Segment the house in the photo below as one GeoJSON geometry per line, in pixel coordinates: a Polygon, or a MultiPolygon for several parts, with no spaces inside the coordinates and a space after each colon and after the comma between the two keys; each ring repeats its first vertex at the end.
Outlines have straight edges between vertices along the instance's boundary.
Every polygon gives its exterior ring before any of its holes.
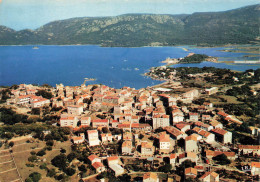
{"type": "Polygon", "coordinates": [[[228,143],[232,143],[232,133],[223,129],[219,128],[217,128],[210,131],[213,132],[215,135],[215,139],[220,142],[225,144],[228,143]]]}
{"type": "Polygon", "coordinates": [[[80,115],[82,112],[83,114],[83,106],[77,105],[69,105],[71,106],[67,106],[67,111],[69,114],[80,115]]]}
{"type": "Polygon", "coordinates": [[[251,154],[260,156],[260,145],[238,145],[238,150],[240,153],[241,155],[241,153],[246,154],[251,154]]]}
{"type": "Polygon", "coordinates": [[[215,120],[214,120],[210,122],[210,125],[212,125],[214,129],[219,128],[223,129],[221,128],[223,128],[223,124],[215,120]]]}
{"type": "Polygon", "coordinates": [[[222,154],[226,155],[229,160],[235,160],[237,157],[235,153],[236,152],[226,152],[218,151],[206,150],[205,153],[206,151],[206,156],[208,159],[212,159],[212,158],[222,154]]]}
{"type": "Polygon", "coordinates": [[[129,154],[127,155],[132,154],[132,141],[124,141],[122,144],[122,149],[121,147],[122,151],[122,154],[129,154]]]}
{"type": "Polygon", "coordinates": [[[194,121],[194,122],[198,121],[199,117],[199,114],[197,113],[189,113],[189,117],[190,121],[194,121]]]}
{"type": "Polygon", "coordinates": [[[104,165],[100,162],[94,162],[92,165],[95,169],[97,173],[100,173],[105,171],[106,170],[104,165]]]}
{"type": "Polygon", "coordinates": [[[92,120],[92,127],[96,128],[101,127],[107,127],[108,128],[109,127],[109,123],[108,119],[94,119],[96,120],[92,120]]]}
{"type": "Polygon", "coordinates": [[[189,136],[185,138],[185,151],[188,152],[193,152],[197,153],[198,151],[197,137],[196,136],[192,134],[192,135],[189,136]]]}
{"type": "Polygon", "coordinates": [[[119,122],[120,121],[114,120],[112,120],[112,127],[115,128],[118,126],[119,122]]]}
{"type": "Polygon", "coordinates": [[[143,177],[143,182],[159,182],[159,179],[157,174],[153,172],[148,172],[144,174],[143,177]]]}
{"type": "Polygon", "coordinates": [[[80,133],[80,136],[73,136],[72,139],[74,144],[79,144],[84,142],[85,141],[85,137],[84,133],[80,133]]]}
{"type": "Polygon", "coordinates": [[[213,143],[215,140],[215,136],[214,134],[200,128],[196,127],[191,130],[196,133],[201,136],[202,136],[202,137],[204,140],[205,141],[208,143],[213,143]]]}
{"type": "Polygon", "coordinates": [[[193,162],[197,163],[198,159],[198,157],[197,153],[193,152],[184,152],[186,153],[179,154],[179,164],[180,164],[186,160],[191,160],[193,162]]]}
{"type": "Polygon", "coordinates": [[[153,129],[152,128],[148,123],[141,123],[143,124],[138,123],[134,123],[132,124],[131,125],[131,129],[134,130],[140,130],[144,131],[149,132],[153,129]]]}
{"type": "Polygon", "coordinates": [[[170,135],[166,134],[166,132],[161,132],[159,135],[159,144],[160,152],[163,153],[169,153],[170,147],[170,135]]]}
{"type": "Polygon", "coordinates": [[[194,98],[199,96],[199,91],[196,89],[192,89],[194,90],[191,90],[187,92],[185,92],[182,96],[183,99],[188,100],[193,100],[194,98]]]}
{"type": "Polygon", "coordinates": [[[127,140],[132,141],[133,137],[131,132],[124,132],[123,135],[123,140],[127,140]]]}
{"type": "Polygon", "coordinates": [[[19,96],[17,99],[16,103],[19,105],[24,105],[29,104],[29,103],[31,99],[31,96],[33,95],[21,95],[23,96],[19,96]]]}
{"type": "Polygon", "coordinates": [[[183,112],[179,109],[174,109],[172,112],[172,117],[173,123],[183,122],[182,121],[184,120],[184,116],[183,112]]]}
{"type": "Polygon", "coordinates": [[[42,98],[36,101],[32,101],[31,103],[31,107],[33,108],[37,108],[42,107],[46,105],[49,105],[50,104],[50,100],[48,99],[42,98]]]}
{"type": "Polygon", "coordinates": [[[112,171],[115,176],[118,176],[123,174],[124,172],[124,168],[123,168],[118,164],[112,164],[110,165],[109,166],[109,167],[112,171]]]}
{"type": "Polygon", "coordinates": [[[208,109],[213,108],[213,103],[205,102],[202,104],[208,109]]]}
{"type": "Polygon", "coordinates": [[[153,155],[154,151],[153,143],[152,142],[142,141],[141,144],[141,154],[144,155],[153,155]]]}
{"type": "Polygon", "coordinates": [[[91,117],[83,117],[79,120],[81,121],[81,126],[90,126],[91,122],[91,117]]]}
{"type": "Polygon", "coordinates": [[[89,130],[87,131],[88,135],[89,146],[95,146],[100,144],[100,141],[98,137],[98,131],[96,130],[89,130]]]}
{"type": "Polygon", "coordinates": [[[177,154],[173,153],[171,155],[170,153],[169,160],[170,158],[170,163],[172,166],[173,168],[176,164],[177,154]]]}
{"type": "Polygon", "coordinates": [[[202,117],[202,121],[208,121],[212,118],[210,117],[212,116],[203,114],[202,117]]]}
{"type": "Polygon", "coordinates": [[[101,162],[101,159],[96,155],[93,154],[89,156],[88,159],[90,162],[92,164],[96,162],[101,162]]]}
{"type": "Polygon", "coordinates": [[[112,165],[113,164],[119,164],[119,157],[117,156],[109,156],[111,157],[107,157],[108,166],[112,165]]]}
{"type": "Polygon", "coordinates": [[[154,115],[153,118],[153,129],[156,129],[160,127],[165,127],[170,125],[169,115],[154,115]]]}
{"type": "Polygon", "coordinates": [[[215,172],[207,172],[199,178],[199,181],[204,182],[219,182],[219,174],[215,172]]]}
{"type": "Polygon", "coordinates": [[[167,131],[168,135],[169,133],[171,137],[177,140],[181,139],[181,138],[185,139],[187,136],[188,135],[178,129],[172,126],[169,126],[162,128],[167,131]]]}
{"type": "Polygon", "coordinates": [[[111,142],[112,140],[112,134],[110,133],[102,133],[101,136],[101,141],[104,142],[111,142]]]}
{"type": "Polygon", "coordinates": [[[183,122],[173,125],[178,129],[183,132],[187,132],[186,131],[191,129],[191,128],[190,124],[189,124],[185,122],[183,122]]]}
{"type": "Polygon", "coordinates": [[[73,116],[62,116],[60,119],[60,126],[63,127],[73,127],[73,128],[77,127],[78,120],[77,117],[73,116]]]}
{"type": "Polygon", "coordinates": [[[251,175],[255,176],[256,175],[260,176],[260,162],[251,162],[251,175]]]}
{"type": "Polygon", "coordinates": [[[251,134],[255,136],[258,136],[260,132],[260,128],[250,126],[249,129],[251,130],[251,134]]]}
{"type": "Polygon", "coordinates": [[[194,126],[196,126],[204,130],[209,131],[213,129],[213,126],[209,125],[210,124],[206,124],[202,122],[197,121],[197,122],[194,123],[194,126]]]}
{"type": "Polygon", "coordinates": [[[205,93],[208,95],[210,95],[214,94],[218,92],[218,87],[211,87],[213,88],[205,89],[205,93]]]}
{"type": "Polygon", "coordinates": [[[190,168],[185,168],[185,177],[188,178],[196,178],[197,176],[197,169],[196,168],[188,167],[190,168]]]}

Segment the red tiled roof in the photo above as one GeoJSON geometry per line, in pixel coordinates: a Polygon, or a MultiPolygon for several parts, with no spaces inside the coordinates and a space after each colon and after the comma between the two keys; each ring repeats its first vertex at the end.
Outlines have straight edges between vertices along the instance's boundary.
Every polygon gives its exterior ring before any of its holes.
{"type": "Polygon", "coordinates": [[[224,135],[228,132],[226,130],[219,128],[215,128],[217,129],[210,130],[213,132],[221,135],[224,135]]]}
{"type": "Polygon", "coordinates": [[[91,121],[93,122],[91,123],[100,123],[98,122],[108,123],[108,120],[106,119],[96,119],[91,121]]]}
{"type": "Polygon", "coordinates": [[[251,162],[251,167],[260,168],[260,162],[251,162]]]}
{"type": "Polygon", "coordinates": [[[156,180],[158,177],[156,173],[150,172],[148,172],[144,174],[143,179],[151,179],[149,178],[156,180]]]}
{"type": "Polygon", "coordinates": [[[112,157],[108,157],[107,160],[110,161],[119,160],[119,157],[117,156],[110,156],[112,157]]]}
{"type": "Polygon", "coordinates": [[[99,157],[96,155],[91,155],[87,158],[91,161],[92,161],[95,159],[99,157]]]}
{"type": "Polygon", "coordinates": [[[96,162],[91,165],[96,169],[101,168],[99,167],[104,167],[104,165],[100,162],[96,162]]]}
{"type": "Polygon", "coordinates": [[[260,145],[238,145],[238,148],[241,149],[249,149],[256,150],[260,150],[260,145]]]}
{"type": "Polygon", "coordinates": [[[185,168],[185,175],[191,173],[195,175],[197,175],[197,169],[190,167],[189,168],[185,168]]]}
{"type": "Polygon", "coordinates": [[[171,153],[173,154],[170,154],[170,159],[178,158],[176,157],[178,156],[174,153],[171,153]]]}

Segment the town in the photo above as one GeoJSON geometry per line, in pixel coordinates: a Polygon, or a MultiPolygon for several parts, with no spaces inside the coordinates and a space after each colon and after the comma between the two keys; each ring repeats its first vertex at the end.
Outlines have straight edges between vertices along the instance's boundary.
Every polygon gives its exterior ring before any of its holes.
{"type": "MultiPolygon", "coordinates": [[[[219,181],[236,181],[259,180],[260,170],[260,154],[259,135],[260,129],[255,126],[248,126],[243,118],[237,116],[232,112],[220,107],[211,100],[216,100],[216,95],[224,91],[217,86],[209,88],[187,87],[181,82],[167,82],[158,86],[143,88],[138,90],[127,87],[116,89],[100,84],[88,85],[84,83],[80,86],[66,86],[58,83],[55,88],[46,84],[42,86],[27,84],[16,85],[6,88],[1,88],[1,120],[2,124],[1,137],[0,165],[1,169],[0,176],[1,181],[38,181],[33,178],[40,178],[44,181],[60,180],[75,181],[142,181],[146,182],[171,181],[200,181],[204,182],[219,181]],[[26,145],[34,146],[25,151],[27,158],[20,157],[19,160],[24,160],[25,168],[33,173],[24,175],[15,155],[23,152],[19,147],[26,145]],[[38,127],[30,131],[20,131],[28,127],[34,127],[34,125],[38,127]],[[11,167],[1,165],[12,163],[11,167]],[[10,180],[9,176],[16,176],[10,180]],[[12,117],[11,114],[18,117],[12,117]]],[[[259,87],[252,90],[252,95],[259,95],[259,87]]]]}

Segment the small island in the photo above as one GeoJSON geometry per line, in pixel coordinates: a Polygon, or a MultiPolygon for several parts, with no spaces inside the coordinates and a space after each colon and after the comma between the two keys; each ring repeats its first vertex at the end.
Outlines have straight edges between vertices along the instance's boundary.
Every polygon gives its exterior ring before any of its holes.
{"type": "Polygon", "coordinates": [[[200,63],[204,61],[208,61],[217,63],[218,58],[209,56],[204,54],[201,54],[189,53],[186,57],[182,58],[168,58],[160,63],[166,63],[167,67],[168,66],[175,64],[179,64],[194,63],[200,63]]]}

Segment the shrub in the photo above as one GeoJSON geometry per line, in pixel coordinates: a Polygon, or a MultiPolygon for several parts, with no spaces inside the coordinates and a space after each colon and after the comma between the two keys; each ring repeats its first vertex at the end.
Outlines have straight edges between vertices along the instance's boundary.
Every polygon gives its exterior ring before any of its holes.
{"type": "Polygon", "coordinates": [[[29,176],[33,181],[34,182],[38,182],[41,178],[41,174],[37,172],[34,172],[29,175],[29,176]]]}
{"type": "Polygon", "coordinates": [[[76,171],[74,171],[76,170],[70,167],[68,167],[68,169],[67,167],[65,171],[66,173],[66,174],[70,176],[74,175],[76,171]]]}
{"type": "Polygon", "coordinates": [[[37,161],[37,156],[33,155],[29,157],[28,160],[29,162],[33,162],[37,161]]]}
{"type": "Polygon", "coordinates": [[[14,142],[12,141],[10,142],[9,143],[9,147],[13,147],[14,146],[14,142]]]}
{"type": "Polygon", "coordinates": [[[46,143],[47,146],[53,146],[54,145],[54,141],[52,140],[48,140],[46,143]]]}
{"type": "Polygon", "coordinates": [[[46,153],[44,149],[40,150],[39,153],[38,151],[36,155],[41,156],[45,155],[46,153]]]}

